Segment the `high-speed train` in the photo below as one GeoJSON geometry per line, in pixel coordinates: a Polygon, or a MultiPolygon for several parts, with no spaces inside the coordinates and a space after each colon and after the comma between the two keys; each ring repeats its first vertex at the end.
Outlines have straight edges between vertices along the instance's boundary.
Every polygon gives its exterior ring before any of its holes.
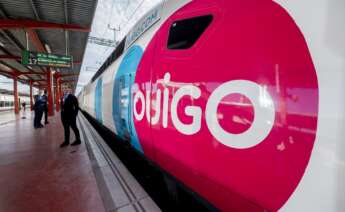
{"type": "Polygon", "coordinates": [[[302,1],[284,0],[193,0],[168,0],[149,11],[131,30],[79,96],[80,107],[117,135],[130,142],[133,148],[216,207],[223,211],[345,211],[345,26],[345,0],[306,0],[302,1]]]}
{"type": "MultiPolygon", "coordinates": [[[[4,94],[0,93],[0,112],[3,111],[13,110],[14,108],[14,96],[9,94],[4,94]]],[[[20,101],[21,103],[24,102],[27,104],[25,105],[30,105],[30,97],[24,96],[19,96],[20,101]]]]}

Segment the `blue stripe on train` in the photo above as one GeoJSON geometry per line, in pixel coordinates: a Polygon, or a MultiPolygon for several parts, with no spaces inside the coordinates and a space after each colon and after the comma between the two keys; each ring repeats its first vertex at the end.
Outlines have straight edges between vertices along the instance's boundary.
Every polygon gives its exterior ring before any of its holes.
{"type": "Polygon", "coordinates": [[[143,49],[138,45],[134,45],[128,50],[121,63],[117,72],[114,80],[113,95],[113,118],[117,133],[121,138],[129,139],[132,145],[138,150],[143,153],[143,150],[141,146],[135,129],[131,104],[132,98],[131,87],[134,83],[136,71],[142,57],[143,53],[143,49]]]}
{"type": "Polygon", "coordinates": [[[97,83],[95,91],[95,111],[96,119],[101,123],[103,123],[102,114],[102,105],[103,87],[103,82],[102,78],[100,78],[97,83]]]}

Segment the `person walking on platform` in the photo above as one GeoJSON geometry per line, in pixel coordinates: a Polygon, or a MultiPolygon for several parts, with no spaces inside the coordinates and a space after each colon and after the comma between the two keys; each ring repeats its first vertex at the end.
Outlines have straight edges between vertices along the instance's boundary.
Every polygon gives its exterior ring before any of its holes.
{"type": "Polygon", "coordinates": [[[47,92],[48,91],[44,90],[44,94],[41,96],[41,100],[44,114],[45,120],[45,124],[49,124],[48,119],[48,99],[47,92]]]}
{"type": "Polygon", "coordinates": [[[26,109],[26,102],[23,102],[22,105],[23,111],[27,110],[26,109]]]}
{"type": "Polygon", "coordinates": [[[40,128],[44,127],[43,126],[41,123],[41,121],[43,113],[43,109],[41,100],[39,96],[40,95],[35,95],[34,98],[35,103],[34,104],[34,127],[35,129],[40,128]]]}
{"type": "Polygon", "coordinates": [[[79,108],[78,99],[70,92],[66,92],[63,97],[61,101],[61,118],[64,129],[65,138],[64,142],[60,145],[60,147],[64,147],[69,145],[70,133],[70,126],[74,132],[76,139],[71,145],[73,145],[72,146],[81,144],[80,135],[79,131],[77,127],[76,120],[78,114],[79,108]]]}

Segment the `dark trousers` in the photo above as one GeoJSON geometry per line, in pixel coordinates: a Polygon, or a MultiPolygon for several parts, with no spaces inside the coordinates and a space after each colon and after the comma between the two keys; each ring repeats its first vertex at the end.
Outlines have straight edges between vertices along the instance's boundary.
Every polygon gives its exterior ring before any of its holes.
{"type": "Polygon", "coordinates": [[[48,106],[45,106],[43,110],[45,119],[45,124],[49,123],[48,122],[48,106]]]}
{"type": "Polygon", "coordinates": [[[76,117],[72,118],[65,119],[67,118],[62,118],[63,127],[64,127],[65,138],[65,142],[69,142],[70,138],[70,127],[73,130],[77,141],[80,141],[80,134],[76,124],[76,117]]]}
{"type": "Polygon", "coordinates": [[[42,125],[41,122],[42,117],[43,113],[43,111],[38,109],[36,109],[34,113],[34,127],[36,128],[42,125]]]}

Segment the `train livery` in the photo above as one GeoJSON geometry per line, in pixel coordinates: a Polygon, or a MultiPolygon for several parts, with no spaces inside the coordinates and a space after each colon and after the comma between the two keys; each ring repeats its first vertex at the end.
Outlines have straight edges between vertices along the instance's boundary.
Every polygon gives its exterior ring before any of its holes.
{"type": "Polygon", "coordinates": [[[83,90],[79,96],[81,108],[119,136],[131,143],[134,148],[222,211],[345,211],[345,141],[344,85],[345,72],[344,29],[340,20],[345,20],[344,2],[340,0],[293,1],[247,0],[168,0],[149,11],[132,29],[103,66],[101,70],[83,90]],[[338,15],[336,20],[331,17],[333,13],[338,15]]]}

